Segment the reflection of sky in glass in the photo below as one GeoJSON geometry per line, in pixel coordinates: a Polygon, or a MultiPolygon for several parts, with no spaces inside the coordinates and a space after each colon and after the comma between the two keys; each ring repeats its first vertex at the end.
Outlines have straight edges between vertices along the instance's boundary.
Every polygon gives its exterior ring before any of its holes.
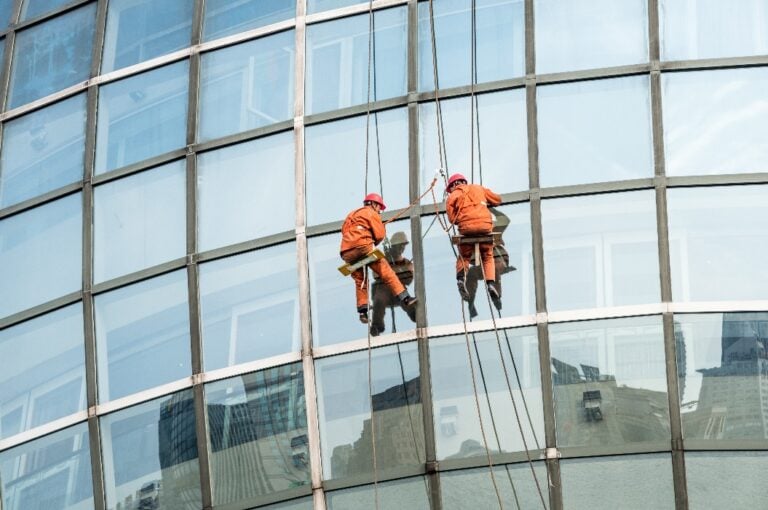
{"type": "Polygon", "coordinates": [[[764,0],[699,0],[693,1],[659,0],[661,54],[663,60],[676,60],[733,57],[764,54],[768,53],[768,6],[764,0]]]}
{"type": "Polygon", "coordinates": [[[768,144],[764,138],[768,130],[768,101],[765,92],[768,87],[768,67],[662,74],[664,137],[667,175],[703,175],[764,172],[768,171],[768,144]]]}
{"type": "Polygon", "coordinates": [[[548,73],[643,63],[648,60],[647,23],[647,13],[646,0],[534,0],[537,73],[548,73]]]}
{"type": "Polygon", "coordinates": [[[648,75],[624,78],[587,81],[537,87],[538,141],[541,186],[555,186],[653,177],[649,83],[648,75]]]}
{"type": "MultiPolygon", "coordinates": [[[[499,193],[506,193],[528,189],[528,158],[525,89],[517,89],[501,92],[478,95],[474,135],[472,133],[471,103],[469,98],[464,98],[441,101],[441,105],[448,172],[461,172],[472,182],[481,183],[499,193]],[[474,151],[471,143],[474,136],[474,151]]],[[[436,119],[436,109],[434,101],[420,104],[419,137],[420,171],[421,191],[426,190],[440,165],[436,119]]],[[[440,177],[435,189],[437,200],[442,202],[444,183],[440,177]]],[[[424,205],[432,203],[432,198],[429,194],[421,200],[424,205]]]]}
{"type": "MultiPolygon", "coordinates": [[[[311,225],[342,221],[348,212],[362,206],[362,198],[366,195],[365,149],[366,115],[306,127],[306,183],[307,223],[311,225]]],[[[405,207],[409,204],[408,177],[408,128],[407,109],[400,108],[374,114],[370,117],[368,163],[368,192],[376,192],[382,195],[389,211],[405,207]],[[378,117],[378,137],[376,123],[378,117]]]]}
{"type": "Polygon", "coordinates": [[[676,188],[667,190],[672,288],[673,300],[681,301],[766,300],[766,283],[768,279],[768,266],[765,262],[765,255],[768,251],[768,186],[750,185],[744,186],[693,188],[676,188]]]}

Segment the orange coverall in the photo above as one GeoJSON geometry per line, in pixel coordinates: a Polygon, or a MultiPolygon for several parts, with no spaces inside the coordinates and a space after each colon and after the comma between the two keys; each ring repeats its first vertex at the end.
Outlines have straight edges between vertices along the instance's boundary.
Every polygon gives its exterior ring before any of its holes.
{"type": "MultiPolygon", "coordinates": [[[[346,218],[341,230],[342,238],[340,249],[340,256],[346,262],[351,264],[365,257],[374,250],[374,246],[383,240],[386,235],[386,231],[379,214],[370,206],[365,206],[351,212],[346,218]]],[[[381,279],[395,296],[399,297],[405,292],[405,288],[392,269],[386,259],[380,259],[368,265],[381,279]]],[[[359,310],[368,304],[368,290],[365,280],[366,274],[364,266],[351,274],[355,283],[356,301],[359,310]]]]}
{"type": "MultiPolygon", "coordinates": [[[[501,202],[501,197],[489,189],[477,184],[460,184],[454,188],[447,199],[446,210],[449,221],[458,226],[460,235],[469,236],[490,236],[493,229],[492,215],[489,210],[488,206],[498,206],[501,202]]],[[[486,281],[495,281],[495,268],[492,242],[480,243],[479,249],[486,281]]],[[[460,244],[456,267],[457,275],[469,269],[474,249],[474,244],[460,244]]]]}

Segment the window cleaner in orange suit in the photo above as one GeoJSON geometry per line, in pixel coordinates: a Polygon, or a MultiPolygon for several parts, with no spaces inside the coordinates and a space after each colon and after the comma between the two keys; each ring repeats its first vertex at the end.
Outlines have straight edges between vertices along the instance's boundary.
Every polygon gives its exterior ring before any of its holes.
{"type": "MultiPolygon", "coordinates": [[[[386,207],[381,196],[375,193],[369,193],[364,199],[364,206],[353,211],[347,216],[342,227],[342,239],[340,249],[340,256],[347,264],[352,264],[365,257],[373,251],[375,246],[385,238],[386,234],[385,227],[380,218],[380,214],[386,207]]],[[[386,259],[379,259],[368,265],[398,299],[402,307],[406,309],[413,306],[417,301],[416,297],[411,297],[390,266],[386,259]]],[[[366,283],[367,268],[363,267],[351,273],[356,287],[356,303],[360,321],[368,324],[368,291],[366,283]]]]}
{"type": "MultiPolygon", "coordinates": [[[[446,211],[450,223],[457,225],[459,232],[462,236],[490,237],[493,230],[493,216],[487,207],[500,205],[501,197],[489,189],[477,184],[468,184],[466,178],[461,174],[456,173],[450,177],[446,189],[449,194],[446,204],[446,211]]],[[[493,242],[479,243],[480,257],[489,294],[495,305],[499,308],[500,300],[500,294],[495,282],[495,267],[493,251],[493,242]]],[[[458,244],[459,254],[456,265],[458,290],[464,300],[468,301],[470,297],[466,284],[466,276],[474,251],[474,244],[458,244]]]]}

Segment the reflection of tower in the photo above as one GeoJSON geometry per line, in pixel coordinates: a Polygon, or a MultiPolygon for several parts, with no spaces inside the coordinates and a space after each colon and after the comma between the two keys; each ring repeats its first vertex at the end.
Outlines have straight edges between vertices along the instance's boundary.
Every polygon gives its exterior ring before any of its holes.
{"type": "Polygon", "coordinates": [[[686,430],[693,437],[700,437],[713,439],[768,438],[768,358],[765,345],[768,341],[768,313],[725,313],[723,317],[721,336],[721,366],[699,370],[703,375],[697,410],[691,414],[686,430]]]}
{"type": "MultiPolygon", "coordinates": [[[[375,421],[377,466],[379,470],[404,465],[423,463],[423,450],[424,452],[420,383],[421,378],[417,377],[406,382],[389,388],[372,396],[373,414],[375,421]]],[[[360,438],[350,445],[342,445],[334,448],[331,460],[334,476],[350,476],[372,472],[371,419],[365,419],[360,438]]]]}
{"type": "Polygon", "coordinates": [[[678,377],[679,398],[681,402],[685,402],[686,379],[685,375],[687,372],[687,355],[685,339],[685,335],[679,323],[675,320],[674,325],[674,333],[676,352],[676,365],[678,377]]]}
{"type": "Polygon", "coordinates": [[[172,396],[161,404],[158,428],[159,462],[161,469],[161,481],[157,486],[159,493],[156,497],[159,501],[158,508],[181,509],[200,504],[199,481],[199,473],[196,461],[198,454],[196,437],[194,403],[188,392],[181,392],[172,396]]]}
{"type": "Polygon", "coordinates": [[[211,451],[215,461],[211,465],[216,485],[217,496],[226,501],[233,501],[292,488],[308,483],[309,469],[306,448],[306,416],[304,412],[303,372],[289,365],[241,377],[246,401],[232,404],[208,404],[208,417],[211,451]]]}

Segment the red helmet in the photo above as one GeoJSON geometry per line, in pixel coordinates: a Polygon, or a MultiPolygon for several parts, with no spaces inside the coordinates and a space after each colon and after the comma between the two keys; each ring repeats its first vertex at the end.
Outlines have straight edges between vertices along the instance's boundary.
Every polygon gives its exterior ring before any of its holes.
{"type": "Polygon", "coordinates": [[[446,187],[446,191],[448,191],[453,184],[458,181],[462,181],[467,182],[467,179],[463,175],[459,173],[454,173],[456,174],[451,175],[449,179],[446,187]]]}
{"type": "Polygon", "coordinates": [[[381,206],[381,210],[385,210],[386,209],[386,205],[384,203],[383,199],[379,194],[375,193],[370,193],[366,195],[364,199],[364,203],[367,202],[373,202],[378,204],[381,206]]]}

